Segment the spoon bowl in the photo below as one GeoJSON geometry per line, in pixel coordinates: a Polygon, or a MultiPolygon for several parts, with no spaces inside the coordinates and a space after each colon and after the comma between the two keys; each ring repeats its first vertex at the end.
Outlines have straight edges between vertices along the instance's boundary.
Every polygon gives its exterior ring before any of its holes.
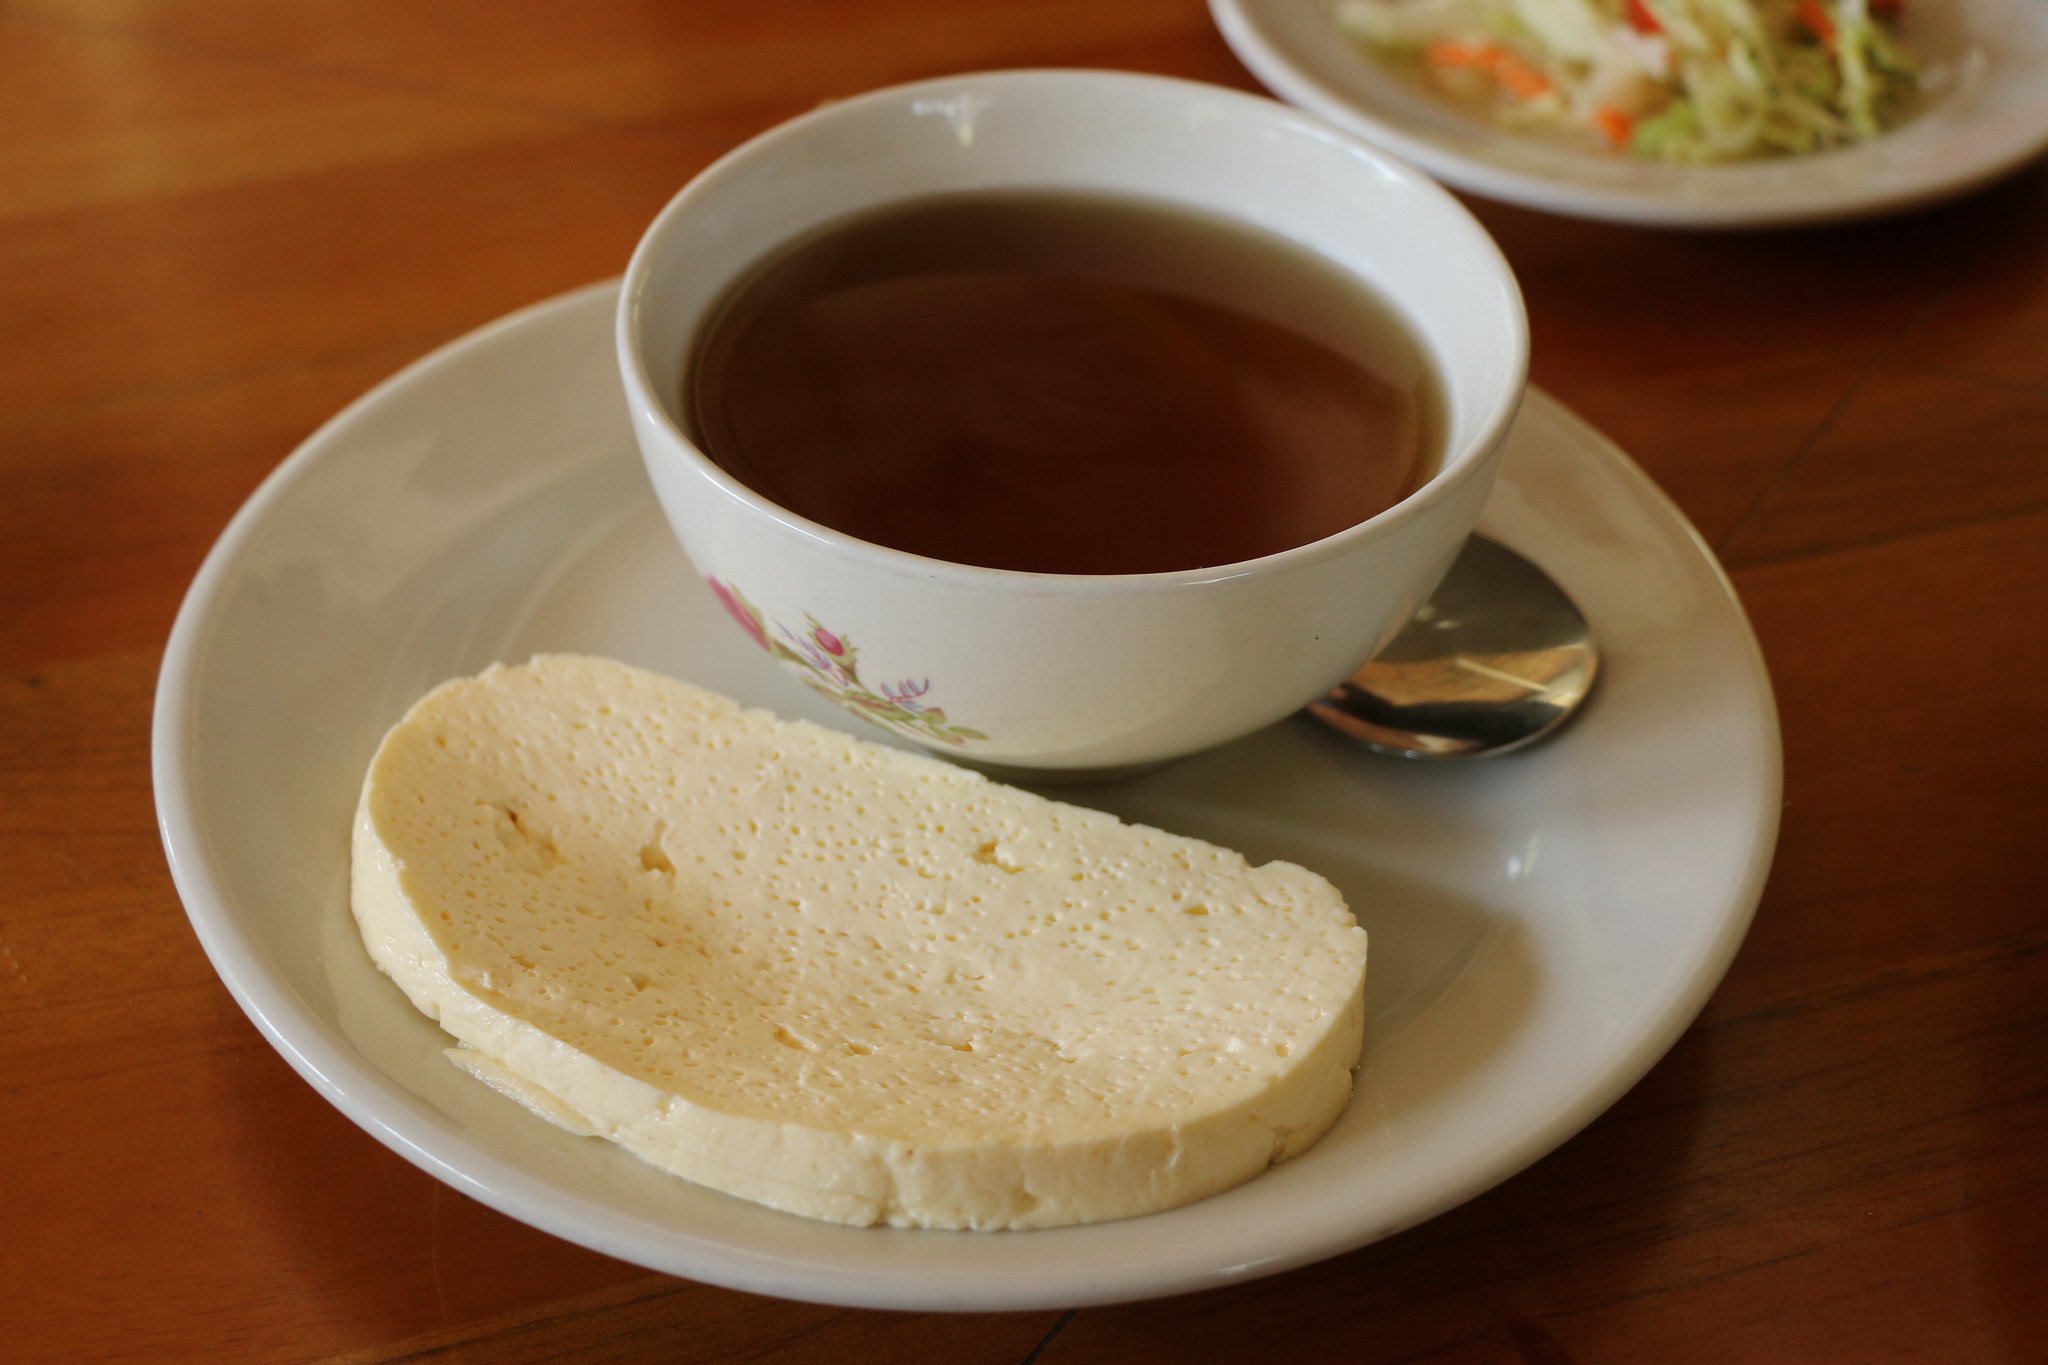
{"type": "Polygon", "coordinates": [[[1484,757],[1522,749],[1556,732],[1582,707],[1598,675],[1599,657],[1588,622],[1570,598],[1542,569],[1496,541],[1474,534],[1432,596],[1388,646],[1306,710],[1309,714],[1379,753],[1411,759],[1442,760],[1484,757]]]}

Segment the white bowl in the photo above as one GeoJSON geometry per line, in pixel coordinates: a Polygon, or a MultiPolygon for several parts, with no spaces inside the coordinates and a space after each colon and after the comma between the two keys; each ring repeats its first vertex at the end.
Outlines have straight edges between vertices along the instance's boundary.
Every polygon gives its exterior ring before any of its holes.
{"type": "Polygon", "coordinates": [[[977,736],[938,742],[909,722],[893,727],[906,737],[968,760],[1043,771],[1124,769],[1193,753],[1266,726],[1321,694],[1372,654],[1412,615],[1449,566],[1484,504],[1527,372],[1527,326],[1517,284],[1492,240],[1456,200],[1413,169],[1278,102],[1211,85],[1113,71],[1013,71],[949,77],[870,93],[811,112],[734,150],[680,192],[649,227],[624,277],[618,337],[628,404],[652,482],[675,532],[701,573],[718,582],[764,648],[815,623],[858,649],[868,683],[853,682],[823,657],[809,671],[815,685],[872,703],[876,680],[926,679],[928,700],[977,736]],[[862,541],[776,506],[729,475],[692,443],[679,409],[692,338],[731,283],[786,241],[878,205],[948,193],[994,189],[1114,193],[1263,228],[1363,281],[1405,320],[1442,382],[1446,429],[1436,475],[1394,507],[1318,541],[1250,560],[1166,573],[1082,575],[1015,572],[948,563],[862,541]]]}

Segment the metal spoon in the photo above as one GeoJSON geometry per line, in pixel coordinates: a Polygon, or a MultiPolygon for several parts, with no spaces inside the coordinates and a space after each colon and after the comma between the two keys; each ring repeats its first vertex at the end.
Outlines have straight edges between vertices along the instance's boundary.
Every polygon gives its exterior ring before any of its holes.
{"type": "Polygon", "coordinates": [[[1599,660],[1587,620],[1556,583],[1528,560],[1496,542],[1473,534],[1436,592],[1387,647],[1306,711],[1379,753],[1429,760],[1481,757],[1520,749],[1556,731],[1582,705],[1594,682],[1599,660]]]}

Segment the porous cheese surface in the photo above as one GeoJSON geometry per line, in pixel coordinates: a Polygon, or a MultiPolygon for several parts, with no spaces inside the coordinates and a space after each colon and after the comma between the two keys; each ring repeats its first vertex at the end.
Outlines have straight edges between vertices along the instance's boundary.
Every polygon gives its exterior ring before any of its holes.
{"type": "Polygon", "coordinates": [[[445,684],[422,699],[382,742],[364,785],[355,832],[352,902],[368,951],[417,1006],[457,1039],[456,1063],[573,1132],[605,1136],[671,1173],[774,1207],[841,1223],[989,1229],[1064,1225],[1145,1214],[1215,1194],[1310,1146],[1342,1111],[1361,1044],[1365,936],[1330,883],[1288,862],[1251,867],[1238,853],[1006,787],[951,765],[749,709],[711,692],[604,659],[549,655],[445,684]]]}

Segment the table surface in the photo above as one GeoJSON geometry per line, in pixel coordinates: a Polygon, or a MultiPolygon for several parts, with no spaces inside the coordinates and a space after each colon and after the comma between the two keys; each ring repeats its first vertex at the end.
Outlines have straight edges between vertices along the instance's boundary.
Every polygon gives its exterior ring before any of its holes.
{"type": "Polygon", "coordinates": [[[1468,1205],[1384,1243],[1255,1284],[1147,1304],[997,1315],[894,1314],[789,1303],[652,1275],[516,1224],[419,1173],[326,1106],[261,1039],[214,977],[186,925],[155,834],[146,749],[153,681],[179,595],[239,501],[325,416],[422,351],[522,304],[619,271],[644,222],[687,177],[741,139],[829,97],[946,71],[1039,64],[1138,68],[1253,88],[1195,0],[582,0],[574,5],[470,0],[5,0],[0,13],[0,849],[0,1187],[6,1359],[21,1361],[1108,1361],[1281,1359],[1452,1363],[2026,1361],[2048,1359],[2048,893],[2027,839],[2043,822],[2048,639],[2048,167],[1941,209],[1867,225],[1755,235],[1688,235],[1587,224],[1474,201],[1522,278],[1533,320],[1536,380],[1614,437],[1677,499],[1726,562],[1760,635],[1783,709],[1788,787],[1778,859],[1750,938],[1700,1020],[1637,1088],[1556,1154],[1468,1205]]]}

